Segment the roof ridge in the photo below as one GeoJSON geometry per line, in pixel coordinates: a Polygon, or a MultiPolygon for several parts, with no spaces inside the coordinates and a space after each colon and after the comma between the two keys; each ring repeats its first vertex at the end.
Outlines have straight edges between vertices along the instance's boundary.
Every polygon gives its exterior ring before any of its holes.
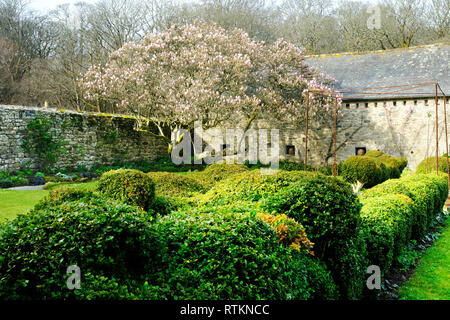
{"type": "Polygon", "coordinates": [[[357,51],[352,52],[352,51],[336,53],[320,54],[310,55],[306,55],[305,58],[328,57],[339,57],[344,55],[348,56],[349,55],[362,55],[378,53],[383,53],[399,51],[407,51],[417,49],[436,47],[439,47],[450,46],[450,42],[438,42],[438,43],[408,47],[397,48],[382,50],[357,51]]]}

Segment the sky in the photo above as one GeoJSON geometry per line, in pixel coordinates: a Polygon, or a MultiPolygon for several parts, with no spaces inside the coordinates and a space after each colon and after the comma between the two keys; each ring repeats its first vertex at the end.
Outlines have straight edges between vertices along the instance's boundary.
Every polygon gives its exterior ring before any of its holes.
{"type": "MultiPolygon", "coordinates": [[[[41,13],[45,13],[51,10],[56,8],[58,5],[67,3],[74,4],[78,2],[80,2],[80,0],[28,0],[29,4],[30,4],[29,7],[34,10],[40,11],[41,13]]],[[[94,3],[98,1],[99,0],[81,0],[84,2],[90,3],[94,3]]],[[[362,0],[374,4],[378,2],[378,0],[362,0]]],[[[279,3],[283,1],[282,0],[274,0],[275,3],[279,3]]],[[[196,1],[194,0],[183,0],[186,2],[196,1]]],[[[146,0],[141,0],[144,1],[146,0]]],[[[165,0],[160,0],[163,1],[165,0]]]]}

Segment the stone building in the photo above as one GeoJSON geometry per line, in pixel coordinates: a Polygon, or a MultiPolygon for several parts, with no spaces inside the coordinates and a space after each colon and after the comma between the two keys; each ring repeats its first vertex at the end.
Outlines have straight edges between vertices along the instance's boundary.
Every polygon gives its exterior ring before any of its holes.
{"type": "MultiPolygon", "coordinates": [[[[449,122],[450,68],[450,42],[425,46],[360,53],[345,53],[311,56],[307,57],[307,63],[337,80],[335,89],[349,91],[344,94],[341,112],[343,117],[339,119],[337,133],[338,161],[342,161],[361,150],[379,150],[394,156],[406,157],[410,168],[414,169],[423,159],[435,155],[435,132],[435,85],[416,86],[412,84],[437,82],[447,98],[447,117],[449,122]],[[378,87],[372,90],[364,89],[378,87]]],[[[332,163],[329,152],[333,135],[330,128],[321,128],[319,134],[311,133],[308,156],[312,164],[332,163]]],[[[282,145],[279,151],[287,158],[304,159],[304,133],[294,128],[284,128],[282,132],[282,145]]],[[[446,153],[443,109],[444,95],[438,91],[438,120],[439,154],[446,153]]]]}

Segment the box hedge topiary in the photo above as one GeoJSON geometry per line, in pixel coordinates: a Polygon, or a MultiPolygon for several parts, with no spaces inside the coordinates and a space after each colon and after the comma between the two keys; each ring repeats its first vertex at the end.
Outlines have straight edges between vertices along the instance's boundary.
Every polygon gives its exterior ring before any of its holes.
{"type": "Polygon", "coordinates": [[[342,177],[346,180],[352,183],[359,181],[363,183],[366,187],[370,187],[375,185],[382,181],[384,177],[385,173],[377,162],[373,159],[368,157],[362,156],[351,156],[344,161],[341,170],[342,177]]]}
{"type": "Polygon", "coordinates": [[[168,172],[150,172],[146,174],[154,181],[155,185],[155,191],[157,195],[165,196],[178,197],[189,197],[198,193],[204,193],[206,190],[205,184],[202,181],[198,176],[198,174],[184,175],[168,172]]]}
{"type": "Polygon", "coordinates": [[[377,150],[373,150],[368,152],[363,156],[352,156],[345,160],[341,169],[342,176],[348,181],[352,183],[359,181],[364,183],[366,187],[371,187],[388,179],[399,178],[403,170],[407,166],[407,162],[406,158],[400,158],[392,157],[377,150]]]}
{"type": "MultiPolygon", "coordinates": [[[[437,172],[436,171],[436,158],[434,157],[430,157],[425,159],[419,163],[416,169],[416,173],[423,173],[421,174],[437,172]]],[[[438,157],[438,171],[445,173],[447,173],[447,157],[443,156],[439,156],[441,157],[438,157]]],[[[449,158],[449,162],[450,164],[450,160],[449,158]]]]}
{"type": "Polygon", "coordinates": [[[210,188],[216,184],[217,182],[239,173],[246,172],[250,170],[248,167],[243,164],[215,163],[210,165],[203,171],[198,173],[197,176],[202,179],[203,183],[210,188]]]}
{"type": "Polygon", "coordinates": [[[131,169],[119,169],[106,172],[101,176],[97,187],[97,191],[111,198],[125,202],[132,205],[137,205],[147,211],[155,195],[155,185],[152,179],[146,174],[140,171],[131,169]]]}
{"type": "Polygon", "coordinates": [[[289,249],[280,244],[272,227],[261,219],[252,214],[218,210],[212,213],[176,212],[162,218],[151,225],[164,241],[167,249],[164,254],[164,269],[159,282],[164,293],[163,299],[308,299],[325,297],[336,298],[335,286],[328,272],[310,255],[289,249]]]}
{"type": "Polygon", "coordinates": [[[384,155],[384,153],[378,150],[370,150],[368,151],[364,154],[365,156],[374,158],[379,157],[384,155]]]}
{"type": "Polygon", "coordinates": [[[0,226],[0,299],[23,299],[28,300],[106,298],[112,295],[119,298],[119,289],[135,296],[138,288],[144,286],[145,281],[151,283],[161,263],[158,259],[161,250],[159,246],[159,236],[151,233],[149,214],[135,207],[113,200],[95,197],[69,201],[47,207],[37,208],[26,215],[20,215],[15,219],[0,226]],[[80,266],[81,272],[81,290],[69,290],[66,286],[67,268],[72,265],[80,266]],[[97,282],[100,278],[111,284],[120,284],[120,287],[101,288],[97,282]]]}
{"type": "Polygon", "coordinates": [[[361,204],[348,183],[339,178],[318,174],[305,176],[300,180],[292,183],[276,193],[261,200],[262,208],[267,211],[286,215],[297,221],[305,227],[308,236],[314,244],[313,248],[315,255],[324,260],[333,276],[343,298],[350,299],[358,299],[362,296],[364,271],[366,267],[364,243],[357,240],[361,204]],[[348,270],[349,265],[355,266],[353,270],[348,270]]]}
{"type": "Polygon", "coordinates": [[[270,196],[262,200],[262,207],[269,212],[273,211],[279,214],[285,214],[294,219],[304,226],[309,237],[315,244],[314,248],[317,255],[323,257],[328,249],[336,239],[345,239],[353,237],[357,234],[357,228],[359,221],[359,214],[361,206],[357,197],[353,192],[349,184],[338,178],[317,174],[317,175],[305,177],[301,180],[295,182],[270,196]]]}
{"type": "Polygon", "coordinates": [[[272,174],[263,174],[260,169],[236,174],[227,179],[221,181],[212,187],[201,199],[200,204],[207,204],[213,203],[217,205],[222,205],[232,203],[238,201],[258,201],[261,199],[280,191],[287,186],[295,182],[315,175],[316,173],[300,171],[287,171],[279,170],[272,174]]]}
{"type": "Polygon", "coordinates": [[[392,263],[394,257],[400,255],[410,237],[414,213],[413,208],[413,202],[409,197],[399,194],[389,194],[381,196],[362,200],[363,206],[361,212],[361,229],[360,234],[367,244],[368,258],[373,265],[378,265],[383,273],[388,271],[392,263]]]}
{"type": "Polygon", "coordinates": [[[447,198],[448,192],[447,176],[443,174],[438,175],[434,174],[413,174],[397,179],[389,180],[370,189],[365,191],[360,197],[361,200],[383,196],[389,194],[402,194],[410,197],[413,201],[413,209],[414,213],[412,219],[412,238],[417,239],[424,235],[434,217],[442,208],[447,198]]]}

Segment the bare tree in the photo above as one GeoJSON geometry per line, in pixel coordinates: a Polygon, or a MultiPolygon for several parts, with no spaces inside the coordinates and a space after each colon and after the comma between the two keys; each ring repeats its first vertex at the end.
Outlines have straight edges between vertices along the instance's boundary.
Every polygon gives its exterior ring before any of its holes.
{"type": "Polygon", "coordinates": [[[426,11],[428,20],[430,24],[429,28],[431,29],[435,36],[435,40],[444,41],[448,41],[450,33],[450,0],[432,0],[427,4],[426,11]]]}
{"type": "Polygon", "coordinates": [[[421,32],[424,32],[424,13],[425,8],[423,0],[384,0],[382,9],[383,15],[383,19],[380,29],[376,31],[379,37],[378,40],[383,49],[389,48],[408,47],[420,43],[418,42],[421,32]]]}

